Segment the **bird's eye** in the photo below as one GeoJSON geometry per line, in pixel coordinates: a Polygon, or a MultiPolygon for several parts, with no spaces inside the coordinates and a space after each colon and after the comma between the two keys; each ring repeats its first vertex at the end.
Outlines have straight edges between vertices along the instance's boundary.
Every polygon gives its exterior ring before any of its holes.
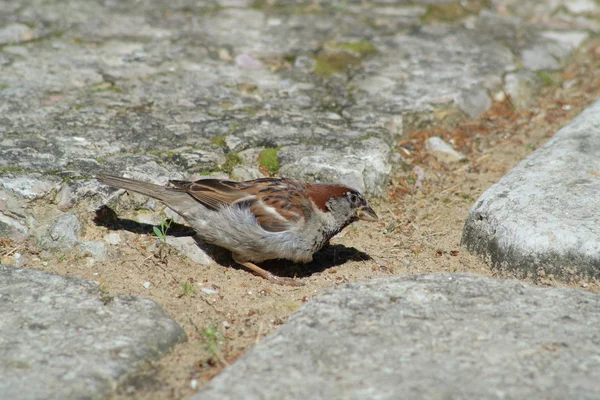
{"type": "Polygon", "coordinates": [[[356,203],[359,201],[358,197],[355,193],[351,193],[349,194],[349,198],[351,202],[351,203],[355,204],[356,203]]]}

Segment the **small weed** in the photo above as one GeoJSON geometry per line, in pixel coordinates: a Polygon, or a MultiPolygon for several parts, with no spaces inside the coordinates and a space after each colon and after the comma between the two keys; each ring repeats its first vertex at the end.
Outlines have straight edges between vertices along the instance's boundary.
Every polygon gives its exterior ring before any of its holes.
{"type": "Polygon", "coordinates": [[[183,290],[183,296],[191,296],[195,291],[195,289],[192,282],[186,280],[186,281],[181,282],[180,284],[183,290]]]}
{"type": "Polygon", "coordinates": [[[160,228],[156,226],[153,227],[153,231],[155,235],[160,241],[162,245],[166,245],[167,243],[167,232],[172,222],[171,220],[163,219],[160,224],[160,228]]]}
{"type": "Polygon", "coordinates": [[[205,348],[209,355],[209,356],[206,362],[211,365],[215,365],[218,361],[224,364],[228,364],[221,355],[221,348],[224,343],[225,339],[223,335],[219,330],[217,325],[214,323],[210,323],[201,333],[202,340],[205,344],[205,348]]]}
{"type": "Polygon", "coordinates": [[[260,166],[262,166],[270,176],[274,175],[279,171],[280,165],[277,154],[279,149],[277,148],[265,148],[260,154],[258,159],[260,166]]]}

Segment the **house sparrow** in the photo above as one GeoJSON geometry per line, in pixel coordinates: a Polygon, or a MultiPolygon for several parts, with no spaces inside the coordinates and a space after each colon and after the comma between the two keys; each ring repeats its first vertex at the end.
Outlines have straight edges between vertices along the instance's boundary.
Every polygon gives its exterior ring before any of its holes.
{"type": "Polygon", "coordinates": [[[295,286],[299,285],[294,279],[276,276],[253,263],[273,259],[286,259],[302,263],[311,262],[314,253],[320,249],[335,235],[352,222],[359,220],[373,221],[379,218],[358,191],[339,184],[304,183],[284,178],[267,178],[238,182],[214,179],[202,179],[194,182],[171,180],[169,186],[161,186],[146,182],[104,174],[96,176],[100,182],[113,187],[129,190],[160,200],[184,218],[204,241],[214,244],[232,251],[233,260],[273,283],[295,286]]]}

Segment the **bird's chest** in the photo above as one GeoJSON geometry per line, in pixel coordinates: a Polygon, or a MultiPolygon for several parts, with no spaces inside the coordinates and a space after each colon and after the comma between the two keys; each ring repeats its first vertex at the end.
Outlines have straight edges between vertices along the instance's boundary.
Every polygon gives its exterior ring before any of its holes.
{"type": "Polygon", "coordinates": [[[315,252],[327,245],[331,238],[341,231],[338,229],[334,229],[327,227],[321,227],[317,230],[317,234],[314,236],[312,246],[313,252],[315,252]]]}

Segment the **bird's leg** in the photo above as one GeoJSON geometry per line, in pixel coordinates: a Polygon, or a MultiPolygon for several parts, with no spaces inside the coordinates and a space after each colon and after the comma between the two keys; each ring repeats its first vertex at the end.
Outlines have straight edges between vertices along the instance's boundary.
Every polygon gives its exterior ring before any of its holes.
{"type": "Polygon", "coordinates": [[[279,277],[274,275],[270,272],[266,270],[261,268],[253,263],[247,261],[243,261],[237,254],[233,253],[232,255],[235,262],[247,268],[256,274],[264,278],[273,283],[281,285],[294,286],[303,286],[304,284],[295,280],[291,278],[285,277],[279,277]]]}

